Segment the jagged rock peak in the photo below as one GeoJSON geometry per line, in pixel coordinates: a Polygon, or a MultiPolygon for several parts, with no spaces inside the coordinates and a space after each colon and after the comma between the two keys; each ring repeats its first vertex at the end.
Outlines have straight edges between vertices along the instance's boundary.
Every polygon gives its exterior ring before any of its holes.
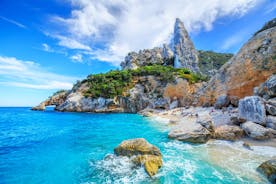
{"type": "Polygon", "coordinates": [[[198,53],[195,48],[193,43],[190,38],[188,33],[182,21],[178,18],[176,18],[174,29],[174,40],[173,38],[174,44],[174,67],[181,68],[187,68],[193,71],[194,72],[198,72],[200,71],[198,65],[198,53]]]}

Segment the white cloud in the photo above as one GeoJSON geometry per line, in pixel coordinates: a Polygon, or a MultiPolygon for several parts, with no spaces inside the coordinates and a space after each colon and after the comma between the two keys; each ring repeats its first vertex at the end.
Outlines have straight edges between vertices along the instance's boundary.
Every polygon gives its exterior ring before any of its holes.
{"type": "Polygon", "coordinates": [[[63,46],[67,48],[72,49],[86,50],[90,51],[91,49],[90,47],[76,40],[65,36],[55,35],[54,37],[58,39],[59,40],[58,44],[61,46],[63,46]]]}
{"type": "Polygon", "coordinates": [[[52,52],[52,50],[50,46],[48,44],[44,43],[42,45],[42,49],[47,52],[52,52]]]}
{"type": "Polygon", "coordinates": [[[79,62],[80,64],[83,60],[82,55],[80,54],[76,54],[72,56],[69,58],[75,62],[79,62]]]}
{"type": "Polygon", "coordinates": [[[45,70],[38,64],[34,62],[30,61],[25,61],[19,60],[13,57],[6,57],[0,56],[0,84],[4,85],[20,87],[38,89],[71,89],[72,85],[77,79],[77,78],[57,74],[45,70]]]}
{"type": "Polygon", "coordinates": [[[140,49],[149,48],[160,45],[168,41],[173,30],[173,25],[176,17],[181,18],[189,32],[197,32],[201,30],[211,30],[214,22],[220,17],[229,16],[242,16],[262,1],[255,0],[196,0],[178,0],[172,1],[162,0],[158,1],[144,0],[108,0],[104,1],[90,0],[78,0],[80,1],[70,0],[73,9],[70,17],[64,18],[55,16],[51,18],[57,25],[65,25],[58,34],[63,36],[56,37],[59,41],[59,45],[74,49],[82,49],[88,51],[90,55],[94,58],[112,63],[116,65],[120,63],[129,51],[136,51],[140,49]]]}
{"type": "Polygon", "coordinates": [[[222,40],[220,51],[226,51],[231,50],[237,45],[245,41],[245,38],[246,40],[249,34],[249,32],[245,30],[242,30],[238,32],[227,38],[223,41],[222,40]]]}
{"type": "Polygon", "coordinates": [[[12,24],[17,26],[18,27],[26,29],[28,28],[24,25],[14,20],[1,16],[0,15],[0,19],[1,19],[12,24]]]}

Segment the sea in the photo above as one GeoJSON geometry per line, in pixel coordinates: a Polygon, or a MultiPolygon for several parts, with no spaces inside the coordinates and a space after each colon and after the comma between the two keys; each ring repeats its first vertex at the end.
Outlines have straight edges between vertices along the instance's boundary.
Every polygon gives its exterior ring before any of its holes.
{"type": "Polygon", "coordinates": [[[252,184],[269,183],[256,169],[261,163],[276,156],[276,149],[272,147],[260,146],[252,146],[253,151],[243,147],[242,142],[210,141],[206,144],[190,144],[168,139],[168,132],[171,127],[165,122],[158,119],[150,119],[137,114],[117,113],[106,114],[63,112],[56,112],[53,107],[49,107],[44,111],[31,111],[29,107],[1,107],[0,112],[0,184],[7,184],[72,184],[130,183],[171,184],[169,183],[206,184],[238,184],[245,183],[252,184]],[[127,157],[117,157],[113,154],[115,149],[124,139],[143,138],[160,149],[163,156],[163,166],[155,176],[151,178],[147,175],[142,167],[135,167],[127,157]]]}

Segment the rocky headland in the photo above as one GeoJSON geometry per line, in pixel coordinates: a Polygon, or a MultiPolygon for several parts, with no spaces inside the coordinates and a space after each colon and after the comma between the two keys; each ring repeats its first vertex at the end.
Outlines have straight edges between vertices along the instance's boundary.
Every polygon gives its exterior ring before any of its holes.
{"type": "MultiPolygon", "coordinates": [[[[245,140],[244,147],[251,149],[249,145],[257,143],[276,146],[276,19],[272,20],[252,36],[233,57],[231,54],[220,54],[209,51],[200,51],[196,50],[193,43],[180,19],[176,19],[173,42],[159,47],[129,53],[121,64],[122,70],[111,71],[105,74],[89,75],[86,79],[77,82],[71,90],[58,92],[37,106],[32,110],[44,110],[47,105],[56,105],[55,109],[59,111],[90,112],[120,112],[139,113],[146,116],[165,120],[170,128],[168,138],[191,143],[205,143],[211,139],[230,140],[228,141],[245,140]]],[[[275,160],[263,164],[258,168],[268,177],[271,182],[275,184],[275,160]]],[[[152,158],[152,156],[139,156],[139,164],[143,163],[149,175],[154,175],[162,164],[161,158],[156,160],[158,166],[154,166],[154,171],[148,171],[146,166],[148,161],[143,158],[152,158]]],[[[118,155],[124,156],[125,152],[119,151],[120,145],[114,152],[118,155]]],[[[136,152],[129,156],[138,157],[136,152]]],[[[149,144],[143,140],[138,140],[144,144],[149,144]]],[[[123,142],[121,146],[129,144],[123,142]]]]}

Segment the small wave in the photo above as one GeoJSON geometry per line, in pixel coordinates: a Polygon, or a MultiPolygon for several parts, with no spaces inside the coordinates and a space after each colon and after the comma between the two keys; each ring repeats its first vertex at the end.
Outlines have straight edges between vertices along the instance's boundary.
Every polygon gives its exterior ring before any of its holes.
{"type": "Polygon", "coordinates": [[[102,179],[101,183],[108,183],[106,184],[113,183],[138,183],[144,180],[149,178],[142,167],[138,167],[134,165],[131,161],[131,158],[126,157],[116,156],[112,154],[109,154],[102,160],[94,162],[90,162],[90,167],[93,168],[93,174],[92,179],[93,181],[93,176],[98,183],[100,178],[102,179]]]}

